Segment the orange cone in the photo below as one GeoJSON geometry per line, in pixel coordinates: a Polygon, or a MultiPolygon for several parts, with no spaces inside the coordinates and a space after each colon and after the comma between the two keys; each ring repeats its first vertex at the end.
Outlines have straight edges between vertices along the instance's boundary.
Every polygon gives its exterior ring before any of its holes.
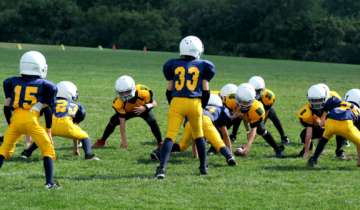
{"type": "Polygon", "coordinates": [[[113,51],[115,51],[115,45],[113,45],[113,51]]]}
{"type": "Polygon", "coordinates": [[[146,52],[146,46],[144,46],[143,51],[146,52]]]}

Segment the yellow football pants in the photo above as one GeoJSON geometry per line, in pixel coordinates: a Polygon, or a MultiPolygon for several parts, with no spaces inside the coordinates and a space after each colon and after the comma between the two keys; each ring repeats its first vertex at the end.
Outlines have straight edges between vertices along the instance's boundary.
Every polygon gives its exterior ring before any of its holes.
{"type": "MultiPolygon", "coordinates": [[[[212,146],[216,149],[218,153],[220,153],[220,149],[221,147],[226,146],[222,140],[220,135],[219,133],[213,124],[211,119],[208,115],[204,115],[204,121],[202,126],[203,126],[204,137],[210,142],[212,146]]],[[[181,140],[179,144],[180,148],[180,152],[184,151],[190,146],[192,137],[192,130],[190,124],[191,123],[186,122],[185,126],[181,140]]]]}
{"type": "Polygon", "coordinates": [[[166,138],[170,138],[174,142],[176,142],[178,133],[181,125],[185,116],[187,117],[191,126],[193,134],[194,139],[201,137],[203,137],[202,122],[202,115],[203,111],[201,105],[201,100],[198,98],[184,98],[174,97],[171,102],[170,107],[168,114],[168,122],[167,127],[166,138]]]}
{"type": "Polygon", "coordinates": [[[328,118],[325,122],[325,130],[323,134],[323,137],[329,140],[335,135],[338,135],[343,137],[354,143],[359,149],[360,147],[360,133],[358,129],[354,125],[352,120],[340,121],[328,118]]]}
{"type": "Polygon", "coordinates": [[[0,148],[0,154],[4,156],[6,160],[7,159],[12,156],[15,150],[16,144],[19,138],[23,134],[28,134],[31,136],[43,155],[43,157],[51,157],[54,161],[56,157],[54,148],[51,143],[50,139],[44,128],[40,125],[39,118],[39,112],[35,110],[29,109],[31,110],[26,110],[22,108],[16,108],[10,120],[11,122],[5,133],[3,143],[0,148]]]}
{"type": "MultiPolygon", "coordinates": [[[[88,134],[84,131],[77,125],[73,124],[72,117],[69,116],[61,118],[57,118],[53,116],[52,126],[51,130],[52,134],[52,136],[58,136],[81,141],[85,138],[89,138],[88,134]]],[[[45,124],[44,127],[46,126],[45,124]]]]}

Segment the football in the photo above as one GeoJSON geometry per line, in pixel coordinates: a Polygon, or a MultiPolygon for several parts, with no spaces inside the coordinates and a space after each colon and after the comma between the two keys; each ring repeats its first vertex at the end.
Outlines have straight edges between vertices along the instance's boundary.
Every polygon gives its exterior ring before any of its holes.
{"type": "Polygon", "coordinates": [[[236,149],[235,147],[234,154],[234,155],[239,156],[243,156],[244,154],[244,149],[241,147],[237,147],[236,149]]]}

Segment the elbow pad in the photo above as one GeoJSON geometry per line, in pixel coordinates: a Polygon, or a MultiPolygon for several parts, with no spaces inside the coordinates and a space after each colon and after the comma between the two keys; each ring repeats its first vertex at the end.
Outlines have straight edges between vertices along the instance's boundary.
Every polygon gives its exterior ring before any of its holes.
{"type": "Polygon", "coordinates": [[[4,106],[4,113],[6,120],[8,124],[9,126],[10,124],[10,119],[12,116],[12,108],[8,106],[4,106]]]}
{"type": "Polygon", "coordinates": [[[168,90],[166,91],[166,95],[169,105],[170,105],[172,98],[171,94],[172,96],[172,91],[168,90]]]}
{"type": "Polygon", "coordinates": [[[202,105],[202,107],[204,110],[207,105],[210,97],[210,91],[208,90],[202,90],[202,95],[201,99],[202,105]]]}
{"type": "Polygon", "coordinates": [[[52,125],[52,110],[50,106],[48,106],[44,108],[43,111],[45,119],[46,127],[46,128],[50,129],[52,125]]]}

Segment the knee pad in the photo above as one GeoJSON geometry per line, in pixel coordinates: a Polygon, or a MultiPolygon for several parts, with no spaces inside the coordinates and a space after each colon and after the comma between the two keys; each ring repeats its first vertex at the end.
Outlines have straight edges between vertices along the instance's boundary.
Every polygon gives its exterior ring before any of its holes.
{"type": "Polygon", "coordinates": [[[259,135],[262,135],[266,130],[264,123],[265,122],[261,122],[257,127],[256,133],[259,135]]]}

